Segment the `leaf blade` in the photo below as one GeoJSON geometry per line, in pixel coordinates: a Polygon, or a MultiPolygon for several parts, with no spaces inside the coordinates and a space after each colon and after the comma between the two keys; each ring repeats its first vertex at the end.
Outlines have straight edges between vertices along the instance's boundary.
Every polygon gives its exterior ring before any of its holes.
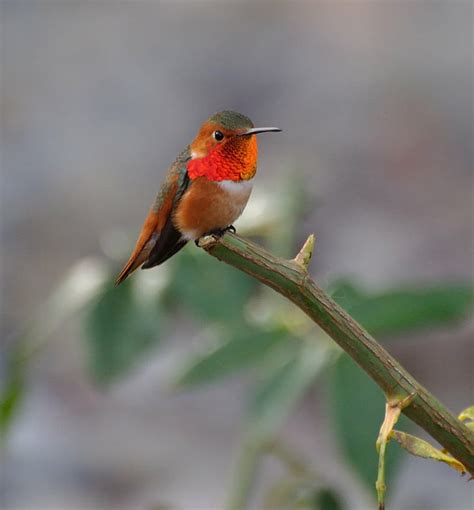
{"type": "Polygon", "coordinates": [[[154,299],[146,300],[138,299],[133,288],[133,282],[126,281],[118,287],[113,287],[110,280],[104,286],[98,298],[87,311],[84,323],[88,350],[89,364],[89,369],[97,383],[105,385],[115,381],[122,376],[128,373],[145,354],[150,349],[160,341],[164,326],[164,318],[159,305],[154,299]]]}
{"type": "Polygon", "coordinates": [[[390,437],[394,438],[399,445],[414,456],[422,457],[423,458],[436,460],[447,464],[462,475],[466,473],[466,469],[463,464],[451,456],[434,447],[429,443],[415,436],[397,430],[393,430],[390,437]]]}
{"type": "MultiPolygon", "coordinates": [[[[331,422],[342,453],[365,486],[374,494],[375,482],[377,477],[378,461],[378,455],[375,447],[380,427],[384,419],[385,399],[382,391],[355,363],[347,354],[343,353],[334,364],[330,370],[328,400],[331,422]]],[[[385,476],[388,482],[393,478],[397,470],[401,456],[399,451],[387,445],[386,472],[385,476]]],[[[401,415],[400,422],[406,422],[401,415]]]]}
{"type": "Polygon", "coordinates": [[[164,300],[173,305],[178,305],[196,318],[206,323],[210,322],[221,323],[225,322],[235,324],[241,322],[242,312],[249,299],[254,293],[257,288],[257,284],[255,280],[226,265],[217,263],[201,251],[191,252],[192,246],[182,252],[173,262],[172,271],[172,284],[165,293],[164,300]]]}
{"type": "Polygon", "coordinates": [[[269,330],[261,330],[249,328],[243,328],[233,333],[227,341],[223,342],[209,353],[195,357],[178,375],[173,385],[181,388],[195,386],[212,382],[221,377],[227,376],[249,367],[261,360],[269,351],[284,342],[289,340],[288,332],[281,329],[269,330]]]}
{"type": "Polygon", "coordinates": [[[460,320],[472,309],[474,301],[474,292],[472,286],[464,284],[443,283],[425,286],[409,286],[391,289],[381,293],[367,294],[349,282],[341,281],[333,285],[333,298],[347,310],[353,318],[362,324],[371,334],[379,336],[392,336],[450,324],[460,320]]]}
{"type": "Polygon", "coordinates": [[[333,351],[325,345],[312,342],[307,342],[290,357],[287,362],[272,372],[256,389],[250,404],[248,420],[250,430],[252,435],[265,439],[269,439],[273,436],[307,389],[321,372],[328,362],[333,351]]]}

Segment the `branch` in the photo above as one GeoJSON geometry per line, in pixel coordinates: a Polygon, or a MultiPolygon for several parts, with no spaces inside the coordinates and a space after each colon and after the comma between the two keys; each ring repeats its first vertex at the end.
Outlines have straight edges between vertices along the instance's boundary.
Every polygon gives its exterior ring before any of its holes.
{"type": "Polygon", "coordinates": [[[423,387],[373,338],[350,316],[325,293],[309,276],[306,269],[314,240],[310,237],[300,253],[294,260],[290,261],[276,257],[258,245],[231,233],[227,233],[219,239],[213,236],[208,236],[199,240],[199,245],[212,256],[250,275],[280,293],[299,307],[354,359],[379,386],[384,392],[388,400],[401,400],[413,394],[413,400],[402,412],[426,431],[444,447],[451,455],[463,463],[467,470],[474,476],[474,432],[454,416],[432,395],[423,387]]]}

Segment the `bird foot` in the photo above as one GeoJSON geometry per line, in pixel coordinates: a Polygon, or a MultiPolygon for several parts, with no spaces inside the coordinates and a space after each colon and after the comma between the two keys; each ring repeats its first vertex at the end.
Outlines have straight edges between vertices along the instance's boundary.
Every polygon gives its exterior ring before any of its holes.
{"type": "MultiPolygon", "coordinates": [[[[232,225],[230,225],[223,229],[216,229],[206,233],[201,237],[211,236],[216,237],[214,238],[219,239],[227,233],[227,232],[236,233],[236,228],[232,225]]],[[[199,243],[200,239],[196,239],[195,241],[195,245],[199,247],[200,245],[199,243]]]]}
{"type": "Polygon", "coordinates": [[[222,237],[226,232],[236,233],[236,230],[234,226],[232,225],[230,225],[223,229],[216,229],[207,233],[206,235],[212,235],[218,238],[222,237]]]}

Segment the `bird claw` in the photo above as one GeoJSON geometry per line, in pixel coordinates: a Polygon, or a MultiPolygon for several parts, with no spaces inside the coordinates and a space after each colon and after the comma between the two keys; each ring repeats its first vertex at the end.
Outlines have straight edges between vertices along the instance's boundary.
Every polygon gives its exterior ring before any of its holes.
{"type": "Polygon", "coordinates": [[[211,235],[216,237],[219,238],[225,235],[225,233],[230,232],[235,234],[236,232],[236,230],[234,226],[232,225],[230,225],[223,229],[217,229],[212,231],[205,235],[211,235]]]}
{"type": "Polygon", "coordinates": [[[216,241],[225,235],[225,233],[230,232],[234,234],[236,233],[236,229],[233,225],[229,225],[229,226],[223,229],[216,229],[206,233],[200,238],[195,240],[194,242],[196,246],[200,247],[200,239],[201,239],[207,236],[212,236],[216,238],[216,241]]]}

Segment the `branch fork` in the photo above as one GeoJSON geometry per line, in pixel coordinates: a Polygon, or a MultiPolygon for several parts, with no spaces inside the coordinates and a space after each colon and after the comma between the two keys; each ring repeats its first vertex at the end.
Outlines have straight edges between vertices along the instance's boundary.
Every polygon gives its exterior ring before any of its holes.
{"type": "Polygon", "coordinates": [[[385,456],[386,446],[391,436],[394,427],[398,420],[403,409],[410,405],[417,393],[413,393],[403,398],[390,399],[386,402],[385,411],[385,417],[380,430],[376,443],[376,447],[379,454],[378,474],[375,486],[376,486],[377,498],[379,510],[384,510],[385,506],[384,501],[386,489],[385,480],[385,456]]]}

